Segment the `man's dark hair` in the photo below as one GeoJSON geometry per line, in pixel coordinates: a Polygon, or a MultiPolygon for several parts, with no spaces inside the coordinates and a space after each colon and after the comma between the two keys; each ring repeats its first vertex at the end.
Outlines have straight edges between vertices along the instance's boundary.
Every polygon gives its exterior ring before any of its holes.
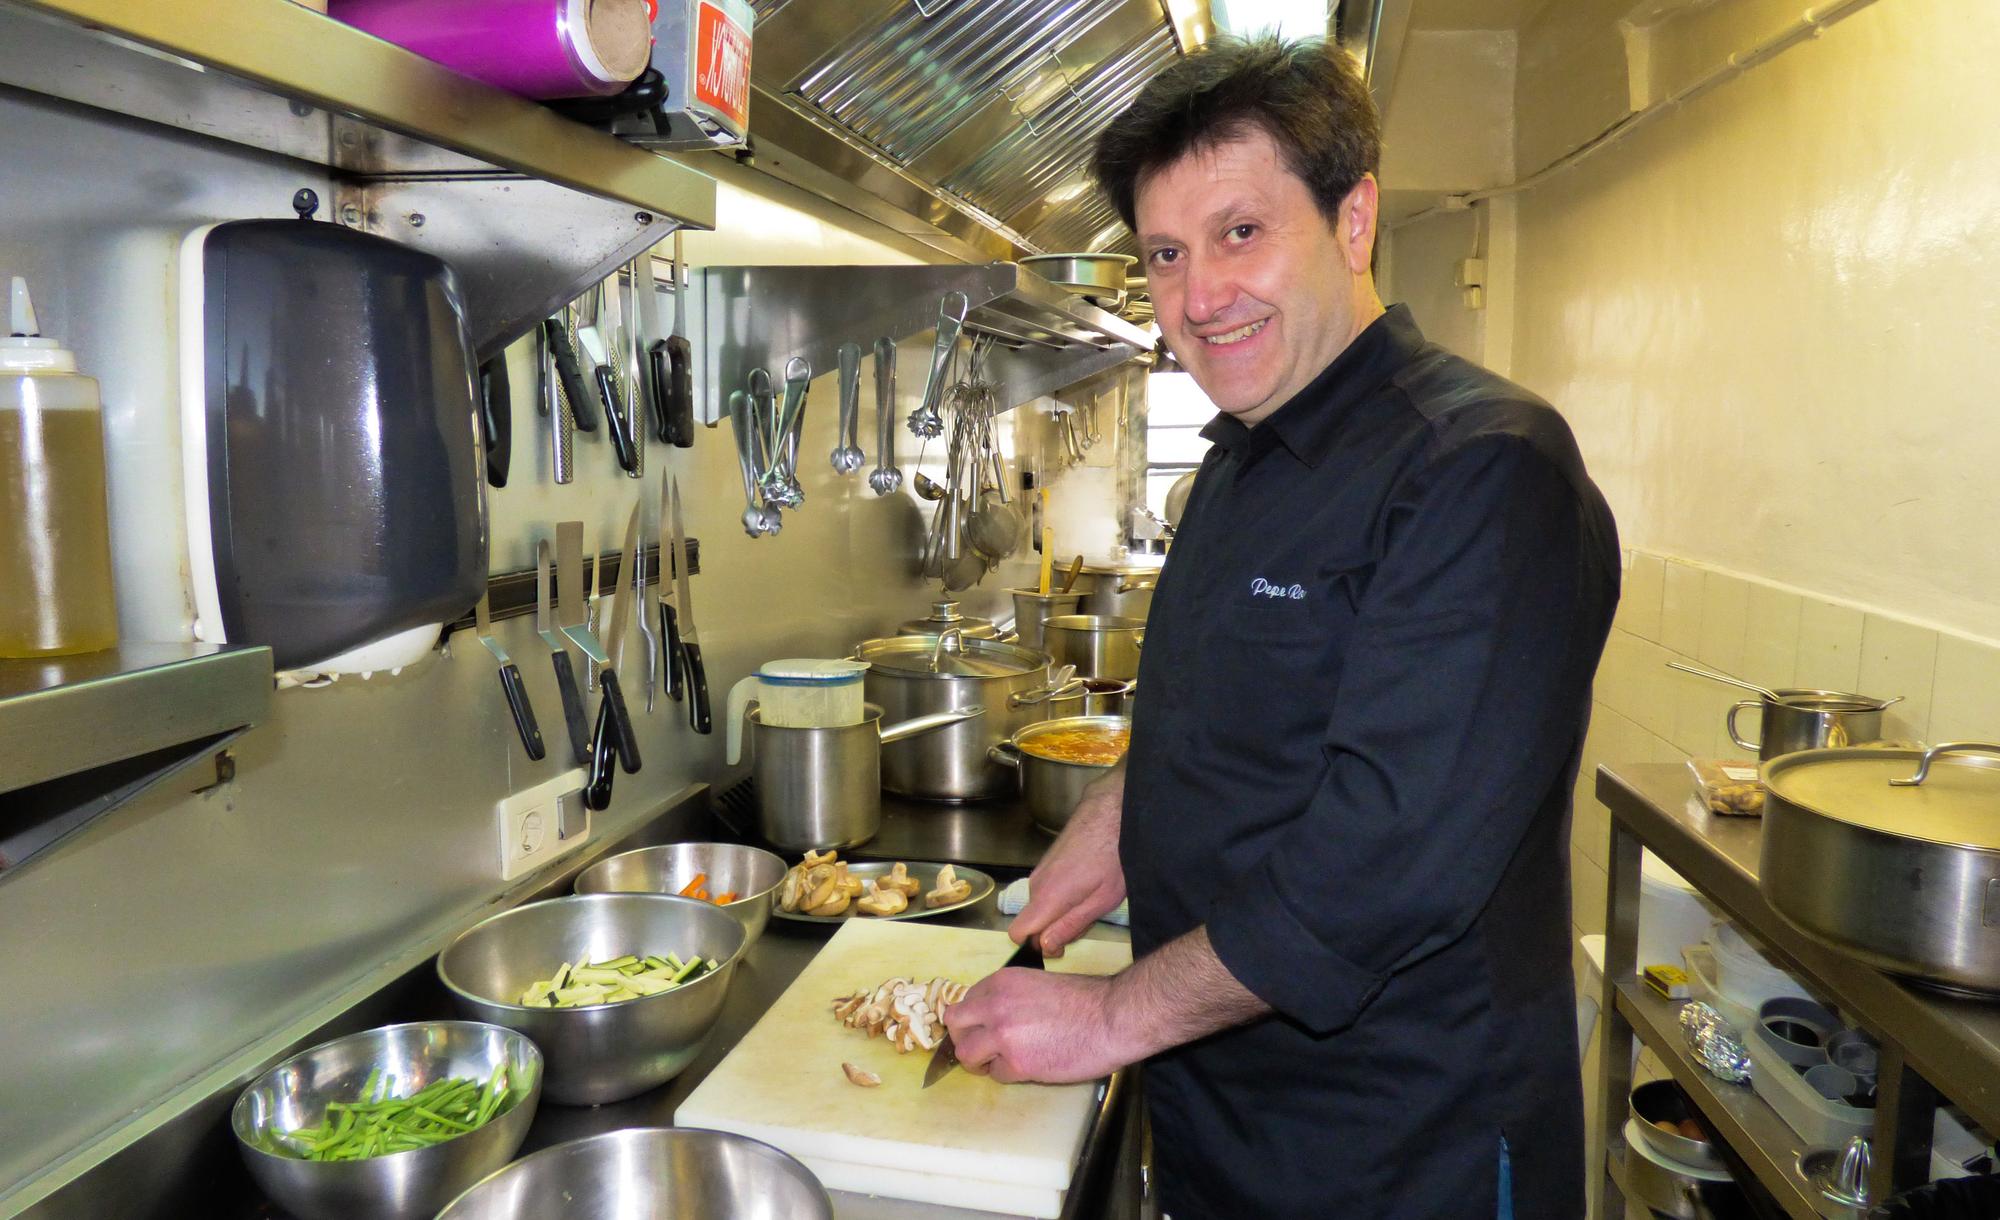
{"type": "Polygon", "coordinates": [[[1221,39],[1161,70],[1099,136],[1093,159],[1093,172],[1127,225],[1136,228],[1136,194],[1142,178],[1186,156],[1261,128],[1276,142],[1289,168],[1308,185],[1322,214],[1333,224],[1342,200],[1365,175],[1378,171],[1380,156],[1379,118],[1372,97],[1348,56],[1320,40],[1288,42],[1269,36],[1255,40],[1221,39]]]}

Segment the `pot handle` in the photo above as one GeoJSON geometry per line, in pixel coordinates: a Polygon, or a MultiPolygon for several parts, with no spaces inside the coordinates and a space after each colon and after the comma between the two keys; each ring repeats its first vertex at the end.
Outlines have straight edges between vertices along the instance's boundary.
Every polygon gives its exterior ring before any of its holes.
{"type": "Polygon", "coordinates": [[[1888,781],[1891,786],[1908,787],[1920,785],[1926,780],[1934,759],[1947,753],[1980,752],[2000,755],[2000,744],[1977,742],[1951,742],[1938,744],[1927,749],[1918,764],[1916,772],[1908,778],[1892,778],[1888,781]]]}
{"type": "Polygon", "coordinates": [[[1021,764],[1021,757],[1016,746],[1011,742],[1004,742],[989,746],[987,753],[988,758],[995,763],[1019,770],[1021,764]]]}
{"type": "Polygon", "coordinates": [[[1134,634],[1134,646],[1135,650],[1143,650],[1145,639],[1145,630],[1142,628],[1134,634]]]}
{"type": "Polygon", "coordinates": [[[1729,709],[1726,719],[1726,731],[1732,742],[1740,748],[1755,753],[1761,750],[1760,742],[1749,741],[1738,731],[1737,722],[1740,713],[1748,709],[1762,709],[1763,700],[1744,700],[1736,703],[1729,709]]]}
{"type": "Polygon", "coordinates": [[[755,673],[741,679],[731,687],[727,700],[727,723],[725,733],[725,756],[727,765],[734,766],[741,760],[744,716],[751,710],[759,706],[759,701],[752,696],[760,687],[760,679],[755,673]]]}
{"type": "Polygon", "coordinates": [[[1061,686],[1041,688],[1013,693],[1008,696],[1007,704],[1010,710],[1060,700],[1065,700],[1080,697],[1085,693],[1085,683],[1083,678],[1073,678],[1061,686]]]}
{"type": "Polygon", "coordinates": [[[880,742],[885,745],[890,744],[918,735],[982,716],[986,709],[981,707],[954,710],[918,717],[882,728],[880,732],[880,742]]]}
{"type": "Polygon", "coordinates": [[[1115,589],[1116,594],[1123,594],[1142,591],[1152,590],[1156,587],[1157,577],[1148,576],[1121,582],[1115,589]]]}

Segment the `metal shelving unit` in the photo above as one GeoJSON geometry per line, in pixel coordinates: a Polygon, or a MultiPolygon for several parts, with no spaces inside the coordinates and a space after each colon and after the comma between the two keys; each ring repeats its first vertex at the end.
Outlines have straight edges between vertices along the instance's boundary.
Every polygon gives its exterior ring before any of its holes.
{"type": "Polygon", "coordinates": [[[484,356],[580,291],[679,227],[713,228],[716,185],[707,176],[463,76],[301,6],[276,0],[0,0],[0,85],[286,158],[331,176],[333,197],[324,200],[332,219],[432,251],[452,262],[467,285],[473,332],[484,356]]]}
{"type": "MultiPolygon", "coordinates": [[[[1631,1039],[1636,1035],[1656,1052],[1750,1170],[1799,1219],[1853,1215],[1806,1184],[1796,1165],[1804,1144],[1760,1098],[1710,1078],[1686,1055],[1670,1005],[1647,992],[1634,979],[1642,846],[1651,850],[1739,924],[1777,952],[1786,968],[1881,1042],[1871,1191],[1877,1200],[1929,1181],[1931,1135],[1940,1099],[1950,1099],[1987,1131],[2000,1130],[2000,1003],[1916,987],[1814,941],[1783,920],[1764,899],[1756,879],[1763,832],[1760,819],[1714,816],[1692,799],[1684,766],[1647,764],[1599,769],[1595,793],[1612,815],[1606,908],[1606,962],[1601,1000],[1604,1036],[1598,1081],[1599,1121],[1607,1149],[1619,1146],[1629,1090],[1631,1039]]],[[[1622,1215],[1622,1199],[1611,1173],[1593,1173],[1590,1185],[1599,1216],[1622,1215]]]]}
{"type": "Polygon", "coordinates": [[[157,751],[228,734],[259,722],[268,714],[272,685],[272,660],[268,647],[232,648],[191,644],[127,644],[101,652],[36,660],[0,660],[0,794],[157,751]]]}
{"type": "MultiPolygon", "coordinates": [[[[899,341],[936,329],[941,298],[954,291],[967,296],[966,335],[990,335],[1003,350],[993,361],[997,400],[1002,411],[1151,353],[1154,344],[1145,331],[1011,262],[979,265],[848,267],[717,267],[699,272],[704,353],[698,401],[709,411],[726,402],[730,391],[745,388],[750,369],[764,367],[780,383],[786,360],[799,355],[810,362],[816,376],[833,370],[838,345],[853,340],[866,351],[882,336],[899,341]]],[[[921,388],[927,367],[908,361],[898,372],[907,393],[921,388]]]]}

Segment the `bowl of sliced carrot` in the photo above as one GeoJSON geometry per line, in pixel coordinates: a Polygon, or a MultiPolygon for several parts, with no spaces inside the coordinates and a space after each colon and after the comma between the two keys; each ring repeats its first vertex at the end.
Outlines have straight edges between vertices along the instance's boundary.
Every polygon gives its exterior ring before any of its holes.
{"type": "Polygon", "coordinates": [[[603,859],[582,872],[575,882],[576,893],[629,892],[666,894],[699,899],[720,906],[745,929],[745,950],[758,938],[768,922],[788,866],[777,854],[747,845],[716,842],[682,842],[638,849],[603,859]]]}

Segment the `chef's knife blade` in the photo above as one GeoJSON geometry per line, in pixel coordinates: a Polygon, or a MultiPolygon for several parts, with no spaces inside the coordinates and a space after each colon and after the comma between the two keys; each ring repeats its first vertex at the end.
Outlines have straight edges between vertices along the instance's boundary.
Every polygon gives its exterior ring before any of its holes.
{"type": "Polygon", "coordinates": [[[673,479],[670,492],[673,521],[675,582],[680,636],[690,700],[690,724],[698,734],[712,733],[712,716],[706,674],[698,640],[698,633],[693,613],[686,550],[686,535],[678,482],[673,479]]]}
{"type": "Polygon", "coordinates": [[[492,633],[489,596],[483,591],[475,608],[475,628],[477,637],[499,663],[499,673],[503,690],[524,749],[531,759],[539,761],[547,755],[543,739],[518,668],[492,633]]]}
{"type": "Polygon", "coordinates": [[[549,542],[545,539],[537,543],[537,633],[550,649],[563,709],[564,719],[576,765],[587,765],[589,761],[589,727],[584,702],[567,649],[553,625],[553,602],[551,585],[554,563],[549,542]]]}
{"type": "Polygon", "coordinates": [[[672,264],[674,287],[674,314],[673,329],[666,348],[670,368],[666,396],[667,440],[676,447],[687,448],[693,445],[693,417],[691,371],[691,348],[684,329],[684,292],[681,232],[677,229],[674,235],[674,250],[672,264]]]}
{"type": "MultiPolygon", "coordinates": [[[[948,1031],[934,1052],[926,1068],[922,1087],[929,1088],[959,1065],[953,1040],[948,1031]]],[[[1045,969],[1044,959],[1035,940],[1031,938],[1018,947],[999,969],[1013,968],[1045,969]]]]}
{"type": "Polygon", "coordinates": [[[561,328],[554,320],[545,320],[539,331],[538,371],[540,382],[541,413],[548,420],[553,481],[559,485],[568,484],[574,479],[574,439],[575,421],[563,383],[557,372],[554,348],[550,332],[561,328]]]}
{"type": "Polygon", "coordinates": [[[664,340],[660,336],[657,295],[658,283],[651,249],[634,261],[637,324],[634,339],[641,367],[641,401],[650,420],[654,439],[666,444],[670,440],[666,410],[666,378],[662,356],[664,340]]]}

